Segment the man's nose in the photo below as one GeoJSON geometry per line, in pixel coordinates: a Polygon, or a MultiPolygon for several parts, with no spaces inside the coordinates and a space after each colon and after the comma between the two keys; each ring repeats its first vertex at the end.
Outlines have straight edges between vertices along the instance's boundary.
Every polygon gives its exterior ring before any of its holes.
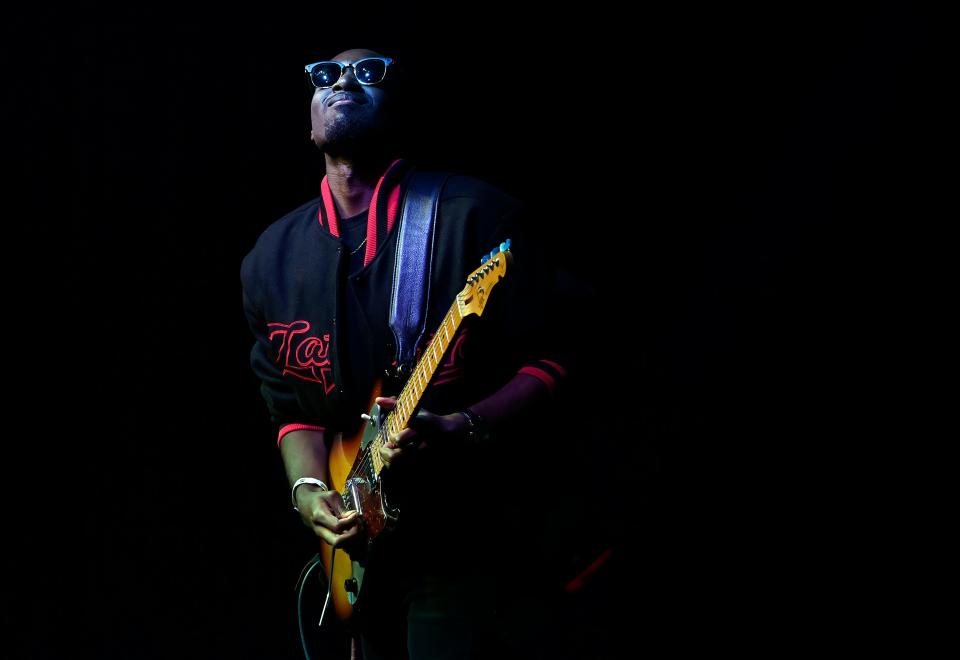
{"type": "Polygon", "coordinates": [[[354,67],[350,65],[345,67],[341,76],[333,86],[331,91],[353,91],[362,90],[362,87],[355,75],[354,67]]]}

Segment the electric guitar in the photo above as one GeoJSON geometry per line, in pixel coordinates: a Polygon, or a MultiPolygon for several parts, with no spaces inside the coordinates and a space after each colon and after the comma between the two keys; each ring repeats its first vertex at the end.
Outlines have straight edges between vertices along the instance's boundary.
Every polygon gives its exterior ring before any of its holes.
{"type": "Polygon", "coordinates": [[[395,409],[385,413],[374,401],[382,393],[382,381],[378,381],[370,398],[369,412],[360,430],[346,439],[340,433],[335,436],[328,458],[328,467],[333,486],[340,494],[347,510],[357,510],[367,546],[364,557],[352,557],[343,550],[321,541],[321,561],[330,580],[330,594],[336,615],[342,622],[350,619],[360,596],[366,561],[372,546],[379,535],[395,526],[400,512],[388,504],[381,477],[384,464],[379,452],[389,437],[403,430],[418,411],[419,403],[446,351],[452,343],[464,319],[473,314],[482,315],[492,289],[505,276],[512,259],[509,239],[483,258],[481,267],[471,273],[464,288],[456,297],[435,334],[397,396],[395,409]]]}

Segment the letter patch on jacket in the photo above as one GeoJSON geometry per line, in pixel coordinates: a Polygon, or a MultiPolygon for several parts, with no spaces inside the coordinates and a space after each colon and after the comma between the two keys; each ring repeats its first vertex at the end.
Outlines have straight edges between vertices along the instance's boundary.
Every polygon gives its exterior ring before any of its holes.
{"type": "Polygon", "coordinates": [[[268,322],[269,338],[272,342],[279,337],[280,343],[277,352],[276,363],[281,366],[283,375],[288,374],[309,381],[315,382],[323,386],[325,394],[329,393],[336,385],[332,378],[332,364],[329,356],[330,350],[330,334],[319,336],[309,335],[310,323],[305,320],[298,320],[288,323],[268,322]]]}

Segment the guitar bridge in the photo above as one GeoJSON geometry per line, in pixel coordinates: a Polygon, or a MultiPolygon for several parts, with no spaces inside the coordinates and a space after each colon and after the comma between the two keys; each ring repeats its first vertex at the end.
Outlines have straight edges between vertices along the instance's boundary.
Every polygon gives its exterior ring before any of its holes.
{"type": "Polygon", "coordinates": [[[369,494],[370,490],[367,480],[359,478],[351,478],[345,483],[344,496],[344,501],[348,508],[357,511],[358,515],[362,518],[364,514],[363,507],[363,502],[369,494]]]}

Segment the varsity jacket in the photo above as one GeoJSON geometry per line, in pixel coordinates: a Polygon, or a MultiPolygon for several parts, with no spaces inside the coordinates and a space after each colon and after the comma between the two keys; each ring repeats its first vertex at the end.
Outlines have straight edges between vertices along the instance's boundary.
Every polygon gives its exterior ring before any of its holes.
{"type": "MultiPolygon", "coordinates": [[[[364,267],[351,271],[349,252],[338,237],[336,211],[324,178],[321,194],[268,226],[242,261],[240,270],[243,309],[254,339],[249,358],[279,443],[288,431],[304,428],[351,432],[357,428],[375,380],[394,359],[393,337],[387,324],[398,235],[398,211],[413,166],[397,160],[382,178],[370,210],[364,267]]],[[[481,263],[481,257],[509,237],[515,262],[492,293],[483,317],[465,322],[423,400],[423,407],[438,414],[452,413],[488,396],[519,372],[540,380],[551,391],[566,377],[566,359],[551,316],[556,293],[538,245],[528,236],[523,220],[525,206],[500,190],[474,177],[452,174],[447,178],[439,202],[426,328],[420,347],[424,347],[468,277],[481,263]]]]}

